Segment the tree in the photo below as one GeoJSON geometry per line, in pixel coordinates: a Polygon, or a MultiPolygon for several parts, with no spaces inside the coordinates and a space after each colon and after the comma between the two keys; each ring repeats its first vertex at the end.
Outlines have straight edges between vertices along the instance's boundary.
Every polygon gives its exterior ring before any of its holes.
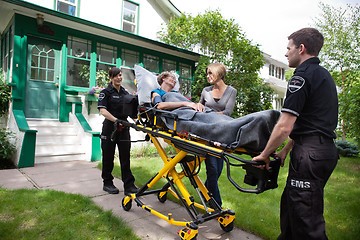
{"type": "Polygon", "coordinates": [[[315,25],[321,31],[325,38],[324,45],[320,53],[320,57],[326,66],[332,73],[332,75],[337,85],[341,87],[341,92],[339,95],[339,114],[342,125],[342,134],[344,139],[348,130],[350,136],[356,137],[359,141],[360,129],[354,125],[358,125],[359,117],[357,108],[353,103],[359,103],[360,94],[355,91],[359,91],[358,85],[360,73],[360,5],[346,5],[346,8],[339,7],[339,8],[323,3],[319,3],[322,12],[319,18],[316,18],[315,25]]]}
{"type": "Polygon", "coordinates": [[[242,115],[271,108],[272,92],[270,87],[264,84],[262,80],[258,78],[258,73],[260,69],[264,64],[263,56],[258,45],[252,45],[250,40],[247,39],[238,24],[235,23],[233,19],[227,20],[223,18],[219,10],[214,11],[207,11],[202,15],[200,14],[195,17],[184,14],[180,17],[171,20],[159,33],[160,40],[168,44],[171,44],[192,51],[197,51],[203,55],[200,59],[195,72],[195,79],[192,84],[192,96],[194,101],[198,101],[203,87],[208,86],[205,69],[210,62],[219,62],[227,66],[227,74],[225,82],[238,90],[235,110],[232,116],[237,117],[242,115]]]}

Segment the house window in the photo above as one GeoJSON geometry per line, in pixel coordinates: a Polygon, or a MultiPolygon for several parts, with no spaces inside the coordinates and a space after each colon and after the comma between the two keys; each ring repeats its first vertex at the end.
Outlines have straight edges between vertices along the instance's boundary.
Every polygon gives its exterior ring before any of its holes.
{"type": "Polygon", "coordinates": [[[164,59],[163,62],[162,67],[163,71],[176,71],[176,62],[174,61],[164,59]]]}
{"type": "Polygon", "coordinates": [[[91,42],[85,39],[76,38],[76,37],[69,36],[68,41],[67,70],[67,74],[66,85],[70,86],[85,87],[89,87],[90,75],[90,64],[91,42]]]}
{"type": "Polygon", "coordinates": [[[132,33],[136,34],[137,32],[137,23],[138,9],[138,5],[129,1],[123,1],[123,13],[122,26],[122,30],[132,33]]]}
{"type": "Polygon", "coordinates": [[[54,81],[55,63],[55,54],[53,50],[46,45],[33,45],[31,51],[31,74],[30,79],[32,80],[36,80],[52,82],[54,81]]]}
{"type": "Polygon", "coordinates": [[[117,49],[116,47],[100,43],[98,43],[97,46],[97,53],[96,74],[96,86],[106,88],[108,84],[109,79],[108,78],[108,73],[111,68],[116,66],[117,54],[117,49]]]}
{"type": "Polygon", "coordinates": [[[132,50],[123,49],[121,54],[122,62],[122,66],[125,66],[133,68],[135,64],[139,64],[139,52],[131,51],[132,50]]]}
{"type": "Polygon", "coordinates": [[[143,56],[143,60],[144,68],[152,72],[159,72],[159,57],[154,56],[152,55],[144,54],[143,56]]]}
{"type": "Polygon", "coordinates": [[[179,66],[179,70],[180,78],[179,76],[180,91],[183,95],[187,97],[191,97],[191,66],[189,65],[180,63],[179,66]]]}
{"type": "Polygon", "coordinates": [[[4,71],[4,77],[9,81],[7,82],[11,82],[12,76],[11,78],[12,72],[13,50],[13,36],[14,34],[13,29],[15,28],[11,27],[10,27],[4,38],[3,38],[1,42],[2,52],[3,59],[2,60],[2,68],[3,72],[0,72],[0,74],[3,74],[4,71]],[[8,72],[10,72],[10,73],[8,77],[8,72]]]}
{"type": "Polygon", "coordinates": [[[2,45],[1,43],[2,49],[2,53],[3,59],[2,64],[2,68],[5,74],[5,78],[6,76],[8,71],[9,55],[9,41],[10,43],[9,36],[9,32],[7,32],[5,36],[2,40],[2,45]]]}
{"type": "Polygon", "coordinates": [[[124,67],[121,67],[122,75],[123,79],[122,81],[122,85],[128,92],[132,94],[136,94],[137,90],[137,88],[134,82],[135,78],[135,71],[132,69],[124,67]]]}
{"type": "Polygon", "coordinates": [[[76,12],[78,3],[78,0],[56,0],[57,2],[57,11],[65,13],[71,15],[76,16],[76,12]]]}

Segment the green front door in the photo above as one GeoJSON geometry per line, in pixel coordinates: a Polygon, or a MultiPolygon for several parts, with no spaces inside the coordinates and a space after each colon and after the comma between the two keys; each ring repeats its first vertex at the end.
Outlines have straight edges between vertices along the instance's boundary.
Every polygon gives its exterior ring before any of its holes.
{"type": "Polygon", "coordinates": [[[56,119],[58,118],[59,100],[59,85],[60,63],[61,43],[39,38],[28,37],[27,67],[27,75],[25,95],[25,118],[43,118],[56,119]]]}

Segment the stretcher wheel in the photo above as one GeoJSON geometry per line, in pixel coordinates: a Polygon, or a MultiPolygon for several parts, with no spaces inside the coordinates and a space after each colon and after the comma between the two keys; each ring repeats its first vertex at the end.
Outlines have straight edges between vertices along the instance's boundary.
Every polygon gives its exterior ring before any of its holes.
{"type": "Polygon", "coordinates": [[[158,200],[162,203],[164,203],[167,199],[167,192],[166,191],[164,192],[159,192],[157,195],[158,200]]]}
{"type": "Polygon", "coordinates": [[[124,197],[122,200],[122,207],[125,211],[129,211],[131,209],[132,205],[132,199],[128,197],[124,197]]]}
{"type": "Polygon", "coordinates": [[[196,240],[196,238],[197,240],[198,230],[188,229],[190,228],[185,228],[179,231],[178,232],[178,233],[181,238],[181,240],[196,240]]]}
{"type": "Polygon", "coordinates": [[[223,231],[228,232],[232,231],[234,227],[234,222],[229,223],[227,226],[223,226],[220,222],[220,225],[223,230],[223,231]]]}
{"type": "Polygon", "coordinates": [[[224,230],[222,231],[228,232],[232,231],[234,227],[234,225],[235,215],[227,215],[223,217],[219,217],[217,220],[219,221],[220,225],[220,227],[224,230]]]}

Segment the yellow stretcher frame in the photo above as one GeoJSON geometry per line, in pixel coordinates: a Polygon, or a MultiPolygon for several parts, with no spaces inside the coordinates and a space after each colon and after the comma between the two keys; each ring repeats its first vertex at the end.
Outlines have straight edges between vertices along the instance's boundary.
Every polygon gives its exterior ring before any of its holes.
{"type": "Polygon", "coordinates": [[[239,158],[232,153],[236,153],[254,155],[258,153],[247,153],[245,149],[240,148],[235,150],[220,148],[217,143],[207,141],[197,136],[195,138],[186,134],[178,134],[174,131],[162,128],[161,124],[157,124],[156,114],[162,111],[151,108],[151,110],[156,112],[154,116],[149,116],[147,111],[145,116],[146,121],[140,121],[140,115],[136,125],[125,121],[119,120],[116,122],[126,127],[130,127],[147,134],[156,148],[164,164],[163,168],[135,193],[123,198],[121,203],[124,210],[129,211],[132,206],[132,201],[135,201],[139,207],[166,221],[170,224],[184,227],[178,233],[181,239],[196,239],[198,234],[198,225],[202,223],[216,218],[224,231],[228,232],[232,230],[234,226],[235,214],[231,209],[222,209],[211,195],[197,174],[197,170],[202,162],[204,161],[207,154],[213,155],[223,159],[226,163],[228,180],[240,191],[251,193],[260,193],[268,189],[276,188],[278,171],[280,163],[279,159],[273,160],[269,171],[252,166],[261,164],[239,158]],[[192,221],[176,221],[173,217],[171,213],[165,215],[147,206],[141,201],[139,197],[151,194],[157,194],[158,200],[163,203],[166,201],[168,192],[178,199],[191,217],[192,221]],[[230,165],[237,166],[242,166],[249,174],[247,183],[254,186],[258,185],[256,189],[245,189],[241,187],[231,179],[230,172],[230,165]],[[200,197],[201,203],[196,203],[193,198],[187,190],[182,180],[185,176],[188,178],[200,197]],[[158,138],[162,138],[167,143],[171,145],[176,149],[177,153],[174,157],[169,157],[159,142],[158,138]],[[149,190],[162,178],[168,181],[161,189],[149,190]],[[238,165],[230,163],[228,156],[241,162],[243,164],[238,165]],[[182,167],[182,171],[178,173],[176,167],[179,163],[182,167]],[[205,214],[198,211],[198,209],[205,210],[205,214]]]}

